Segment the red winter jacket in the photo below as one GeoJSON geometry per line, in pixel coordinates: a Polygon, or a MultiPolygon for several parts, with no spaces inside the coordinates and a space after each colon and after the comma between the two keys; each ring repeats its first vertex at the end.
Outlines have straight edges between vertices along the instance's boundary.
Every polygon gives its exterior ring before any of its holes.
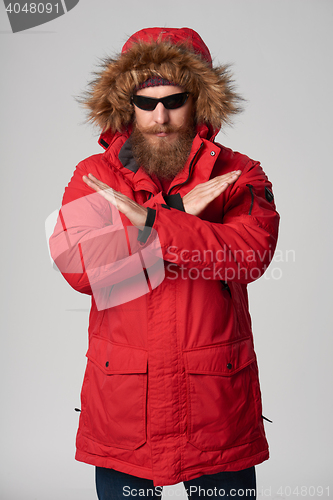
{"type": "Polygon", "coordinates": [[[270,184],[259,163],[214,142],[206,127],[200,126],[194,140],[190,156],[184,168],[171,183],[168,193],[163,193],[148,175],[133,162],[125,133],[103,134],[100,141],[107,150],[83,161],[78,165],[64,195],[62,208],[50,245],[53,258],[71,286],[80,292],[92,295],[86,371],[81,394],[82,403],[78,433],[76,459],[153,480],[155,485],[169,485],[205,474],[244,469],[268,459],[268,447],[264,432],[256,356],[254,352],[246,285],[260,276],[269,264],[276,246],[279,216],[276,211],[270,184]],[[89,172],[110,186],[149,208],[148,224],[152,227],[140,232],[81,180],[89,172]],[[233,170],[242,170],[239,179],[209,205],[199,217],[184,213],[181,198],[198,184],[233,170]],[[145,285],[133,300],[126,301],[127,294],[139,289],[143,281],[145,285]],[[162,261],[164,265],[162,277],[160,270],[150,273],[162,261]],[[150,254],[150,264],[143,257],[146,249],[150,254]]]}

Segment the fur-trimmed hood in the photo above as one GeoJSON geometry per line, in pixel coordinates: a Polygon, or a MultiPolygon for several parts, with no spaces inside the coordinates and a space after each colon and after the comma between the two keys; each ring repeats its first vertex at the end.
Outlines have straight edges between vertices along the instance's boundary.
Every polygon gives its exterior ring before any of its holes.
{"type": "Polygon", "coordinates": [[[89,89],[81,101],[89,111],[87,118],[104,131],[121,132],[133,121],[133,108],[131,102],[131,96],[139,84],[154,76],[158,76],[173,82],[192,94],[195,102],[195,114],[196,124],[208,124],[215,130],[220,129],[223,124],[229,122],[232,115],[240,111],[241,97],[234,92],[231,77],[227,66],[213,67],[211,57],[208,49],[201,38],[194,30],[187,28],[148,28],[135,33],[125,44],[121,53],[115,59],[107,58],[102,61],[100,72],[96,74],[96,79],[90,83],[89,89]]]}

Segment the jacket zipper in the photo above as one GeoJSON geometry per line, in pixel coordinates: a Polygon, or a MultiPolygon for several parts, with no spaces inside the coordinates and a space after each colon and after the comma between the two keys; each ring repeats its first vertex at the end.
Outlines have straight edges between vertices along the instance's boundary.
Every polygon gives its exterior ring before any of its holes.
{"type": "Polygon", "coordinates": [[[228,292],[230,296],[231,297],[232,297],[231,295],[231,291],[229,286],[227,282],[222,280],[221,279],[221,283],[223,286],[222,290],[224,290],[228,292]]]}
{"type": "Polygon", "coordinates": [[[253,186],[250,184],[246,184],[247,187],[249,187],[251,195],[251,202],[250,209],[248,215],[251,215],[252,210],[254,201],[253,186]]]}
{"type": "Polygon", "coordinates": [[[191,175],[192,169],[195,162],[200,151],[203,146],[203,143],[201,143],[199,148],[195,154],[190,164],[189,169],[189,173],[187,179],[183,182],[173,186],[170,188],[168,193],[166,194],[169,195],[170,195],[171,191],[175,188],[183,185],[187,183],[191,175]]]}

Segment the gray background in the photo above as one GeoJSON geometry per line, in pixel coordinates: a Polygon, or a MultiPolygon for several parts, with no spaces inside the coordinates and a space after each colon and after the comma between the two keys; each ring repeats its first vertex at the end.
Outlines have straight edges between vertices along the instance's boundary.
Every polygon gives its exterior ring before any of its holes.
{"type": "MultiPolygon", "coordinates": [[[[25,32],[12,34],[2,2],[0,6],[1,81],[1,210],[2,221],[1,268],[1,440],[0,497],[6,500],[94,500],[93,467],[76,462],[73,457],[78,415],[72,410],[80,404],[79,395],[85,364],[89,299],[72,290],[50,264],[44,230],[45,218],[59,206],[64,188],[79,160],[102,150],[97,144],[97,131],[83,124],[84,114],[72,97],[85,88],[98,57],[118,51],[129,35],[146,26],[189,26],[198,31],[211,50],[216,62],[232,62],[238,90],[248,101],[245,112],[236,119],[235,126],[218,135],[219,141],[260,161],[271,180],[282,221],[277,257],[263,278],[249,286],[250,300],[263,397],[264,414],[275,422],[266,426],[272,458],[257,468],[259,498],[297,498],[295,487],[299,487],[299,497],[313,498],[310,486],[324,488],[323,499],[333,495],[332,470],[332,303],[331,282],[332,223],[330,213],[332,194],[332,50],[333,2],[329,0],[227,0],[137,1],[118,2],[81,0],[73,10],[52,22],[25,32]]],[[[183,493],[178,486],[165,488],[164,499],[183,493]]]]}

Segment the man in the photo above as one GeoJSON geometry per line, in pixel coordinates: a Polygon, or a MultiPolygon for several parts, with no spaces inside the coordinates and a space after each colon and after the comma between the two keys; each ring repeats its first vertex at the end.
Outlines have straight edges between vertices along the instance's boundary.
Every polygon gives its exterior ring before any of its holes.
{"type": "Polygon", "coordinates": [[[230,76],[224,67],[213,68],[210,53],[199,35],[191,29],[150,28],[138,32],[128,40],[117,59],[108,59],[85,99],[92,120],[103,130],[99,143],[107,150],[80,163],[65,191],[62,208],[50,244],[54,260],[68,282],[80,292],[92,295],[89,334],[88,362],[81,395],[82,406],[77,441],[76,459],[96,466],[97,491],[100,500],[123,498],[127,496],[161,496],[160,486],[184,482],[190,498],[232,496],[236,498],[255,495],[255,466],[269,457],[263,425],[258,372],[248,309],[246,285],[261,276],[272,258],[276,244],[279,218],[275,208],[271,185],[258,163],[213,141],[219,130],[239,108],[240,97],[232,90],[230,76]],[[162,278],[158,264],[163,262],[162,278]]]}

